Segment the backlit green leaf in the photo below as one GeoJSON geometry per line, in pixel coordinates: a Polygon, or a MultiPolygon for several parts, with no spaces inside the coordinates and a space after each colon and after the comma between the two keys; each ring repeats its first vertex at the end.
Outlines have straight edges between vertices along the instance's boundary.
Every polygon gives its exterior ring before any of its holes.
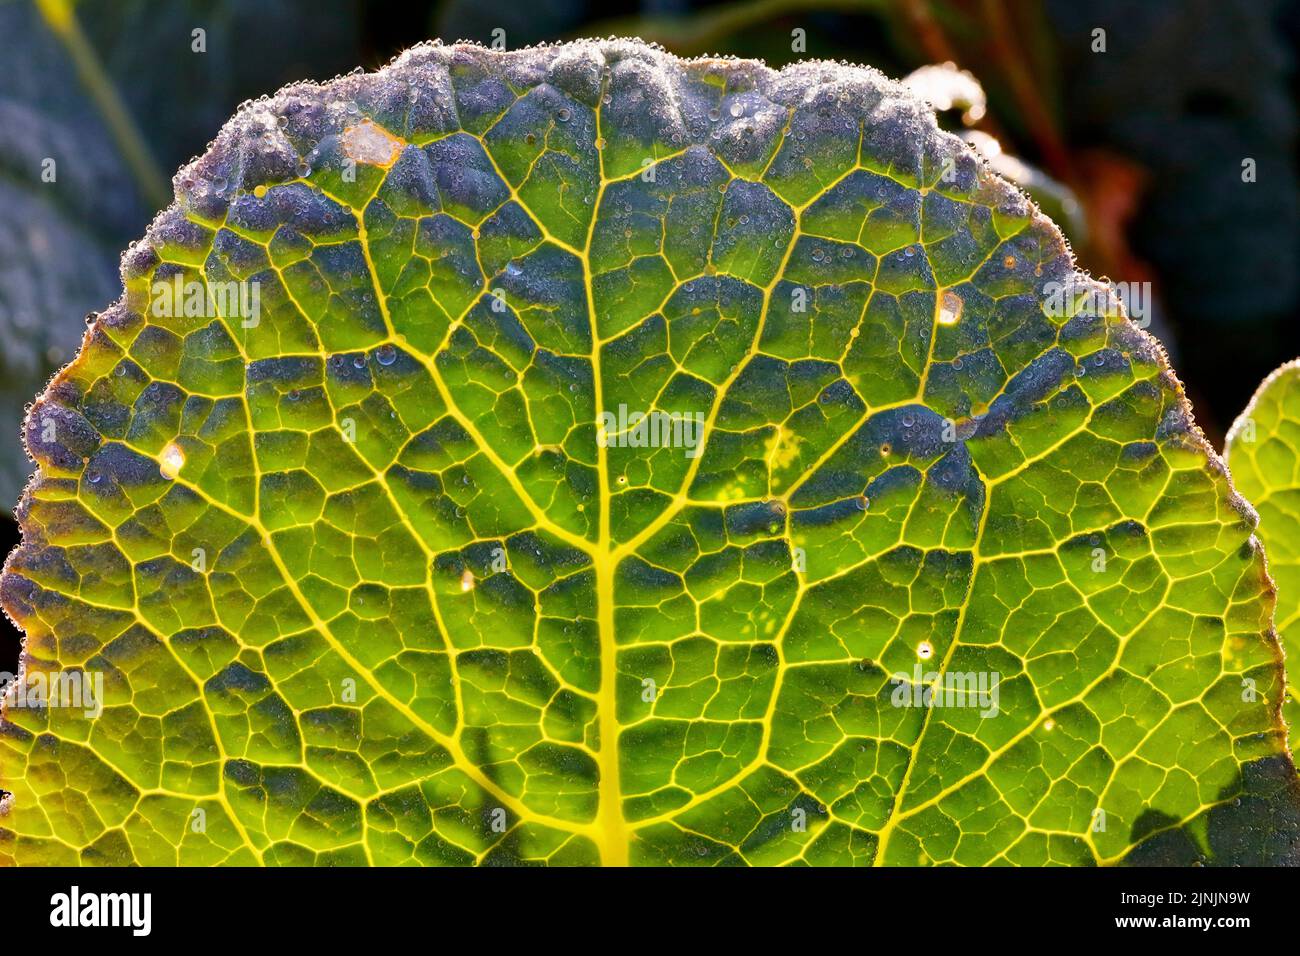
{"type": "Polygon", "coordinates": [[[1269,573],[1277,589],[1276,627],[1289,663],[1290,677],[1284,711],[1290,730],[1290,743],[1293,755],[1300,749],[1300,698],[1297,691],[1300,661],[1300,362],[1292,362],[1278,369],[1266,379],[1229,434],[1224,453],[1237,488],[1258,510],[1260,517],[1259,532],[1267,551],[1269,573]]]}
{"type": "Polygon", "coordinates": [[[15,862],[733,864],[1092,863],[1144,858],[1273,860],[1297,799],[1279,711],[1284,683],[1254,513],[1237,498],[1158,351],[1074,265],[1057,229],[897,86],[871,71],[816,62],[773,72],[751,61],[682,61],[637,43],[608,40],[501,53],[468,46],[415,48],[381,73],[295,87],[242,110],[177,182],[177,201],[124,258],[125,297],[96,320],[79,356],[32,409],[25,434],[40,471],[19,509],[26,537],[3,577],[3,603],[28,632],[28,681],[10,690],[0,778],[13,795],[0,847],[15,862]],[[93,708],[67,706],[72,673],[104,678],[93,708]],[[60,706],[18,706],[34,675],[58,686],[60,706]],[[1226,811],[1242,797],[1274,815],[1244,830],[1226,811]]]}

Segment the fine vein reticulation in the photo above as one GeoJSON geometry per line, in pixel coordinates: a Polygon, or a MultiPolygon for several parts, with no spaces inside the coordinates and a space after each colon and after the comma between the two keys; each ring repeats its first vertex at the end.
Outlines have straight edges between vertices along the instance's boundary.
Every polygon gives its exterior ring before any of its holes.
{"type": "Polygon", "coordinates": [[[176,176],[177,200],[123,258],[124,297],[91,324],[79,355],[32,408],[25,436],[39,469],[19,508],[25,539],[5,568],[3,604],[27,632],[26,674],[48,677],[48,705],[9,703],[0,739],[1,857],[16,863],[1044,864],[1117,862],[1143,842],[1185,829],[1204,850],[1207,819],[1243,793],[1250,766],[1289,759],[1279,712],[1284,684],[1255,519],[1202,439],[1163,357],[1074,266],[1058,231],[896,85],[870,70],[813,62],[774,72],[752,61],[682,61],[634,41],[584,42],[505,53],[465,45],[417,47],[380,72],[290,88],[240,110],[203,157],[176,176]],[[103,675],[102,714],[55,700],[70,674],[103,675]],[[951,674],[984,693],[943,697],[951,674]]]}

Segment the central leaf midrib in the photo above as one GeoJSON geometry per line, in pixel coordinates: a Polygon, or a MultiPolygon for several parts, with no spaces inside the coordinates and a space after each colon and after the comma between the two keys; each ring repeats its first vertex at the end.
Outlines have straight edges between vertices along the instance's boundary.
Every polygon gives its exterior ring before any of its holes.
{"type": "MultiPolygon", "coordinates": [[[[600,681],[597,704],[599,747],[597,754],[598,780],[597,832],[602,864],[613,866],[627,866],[629,862],[628,832],[623,814],[618,747],[617,694],[617,646],[614,615],[614,578],[616,559],[611,550],[610,507],[611,502],[607,447],[599,439],[596,443],[598,482],[598,542],[592,557],[595,572],[600,661],[600,681]]],[[[597,149],[599,186],[593,204],[585,244],[580,256],[590,329],[595,428],[601,428],[604,395],[600,357],[600,338],[597,325],[590,255],[596,225],[606,186],[603,151],[597,149]]],[[[596,139],[602,138],[599,100],[593,111],[596,139]]]]}

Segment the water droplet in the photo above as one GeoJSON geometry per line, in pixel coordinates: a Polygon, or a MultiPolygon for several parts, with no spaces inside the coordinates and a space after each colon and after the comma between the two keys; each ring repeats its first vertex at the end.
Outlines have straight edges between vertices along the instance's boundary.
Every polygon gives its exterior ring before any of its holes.
{"type": "Polygon", "coordinates": [[[730,114],[733,118],[737,118],[743,115],[744,109],[741,103],[737,101],[733,101],[730,106],[729,110],[730,114]]]}
{"type": "Polygon", "coordinates": [[[462,592],[467,592],[473,589],[475,585],[475,578],[472,572],[468,568],[462,574],[460,583],[462,592]]]}
{"type": "Polygon", "coordinates": [[[384,344],[375,350],[375,356],[380,365],[386,366],[390,366],[395,362],[397,353],[395,348],[390,344],[384,344]]]}
{"type": "Polygon", "coordinates": [[[932,645],[929,641],[922,641],[917,648],[917,656],[923,660],[928,660],[934,655],[934,649],[932,645]]]}
{"type": "Polygon", "coordinates": [[[940,299],[940,306],[937,320],[940,325],[950,326],[956,324],[961,316],[964,303],[962,298],[956,293],[950,290],[945,290],[940,299]]]}
{"type": "Polygon", "coordinates": [[[366,361],[364,355],[359,354],[354,356],[352,362],[354,368],[360,369],[365,367],[366,361]]]}
{"type": "Polygon", "coordinates": [[[560,122],[567,122],[570,117],[570,112],[567,108],[561,107],[556,114],[557,117],[560,122]]]}
{"type": "Polygon", "coordinates": [[[176,478],[185,462],[185,457],[181,448],[173,442],[168,444],[163,450],[160,456],[160,473],[164,479],[171,480],[176,478]]]}

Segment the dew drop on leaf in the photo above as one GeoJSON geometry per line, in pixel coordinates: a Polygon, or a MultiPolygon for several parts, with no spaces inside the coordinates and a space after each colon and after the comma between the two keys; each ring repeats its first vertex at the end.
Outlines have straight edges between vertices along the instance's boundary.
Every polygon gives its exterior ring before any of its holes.
{"type": "Polygon", "coordinates": [[[181,468],[185,467],[185,454],[175,442],[169,442],[168,446],[164,447],[159,458],[159,473],[169,481],[181,473],[181,468]]]}
{"type": "Polygon", "coordinates": [[[940,299],[940,305],[938,319],[940,325],[950,326],[955,324],[960,320],[964,303],[960,295],[950,290],[945,290],[940,299]]]}

